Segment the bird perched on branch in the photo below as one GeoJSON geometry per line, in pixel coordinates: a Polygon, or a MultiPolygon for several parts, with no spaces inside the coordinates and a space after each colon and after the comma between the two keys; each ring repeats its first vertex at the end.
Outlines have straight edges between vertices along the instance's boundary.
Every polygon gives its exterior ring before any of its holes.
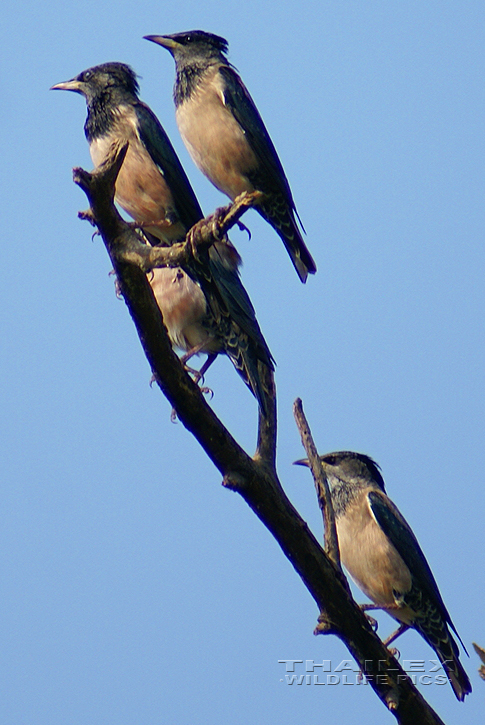
{"type": "MultiPolygon", "coordinates": [[[[116,183],[115,200],[141,226],[149,243],[165,246],[184,240],[187,232],[204,217],[195,194],[165,131],[151,109],[138,98],[139,87],[135,73],[129,66],[118,62],[110,62],[87,69],[71,80],[54,85],[51,89],[75,91],[85,97],[88,111],[84,128],[93,162],[97,166],[102,165],[114,143],[130,143],[116,183]]],[[[225,239],[211,245],[206,260],[195,258],[184,268],[158,268],[149,273],[148,278],[162,313],[172,344],[186,353],[182,359],[185,363],[194,353],[205,352],[209,357],[198,375],[203,375],[218,353],[226,353],[259,402],[262,412],[266,412],[266,394],[258,367],[260,363],[273,370],[273,359],[258,325],[253,307],[239,277],[238,269],[241,260],[233,245],[225,239]]]]}
{"type": "MultiPolygon", "coordinates": [[[[367,455],[346,451],[322,455],[320,459],[329,485],[335,516],[341,560],[358,586],[377,606],[363,605],[364,609],[380,608],[386,611],[400,623],[400,627],[384,643],[389,644],[409,627],[416,629],[437,654],[457,698],[461,701],[472,691],[470,681],[459,659],[458,647],[449,630],[451,628],[465,648],[452,622],[427,561],[411,528],[395,505],[386,495],[384,481],[377,464],[367,455]]],[[[308,460],[299,460],[296,464],[309,466],[308,460]]]]}
{"type": "Polygon", "coordinates": [[[277,153],[257,108],[238,74],[227,58],[228,42],[221,37],[200,30],[160,36],[152,35],[144,37],[168,49],[176,63],[176,79],[174,89],[177,123],[184,142],[195,163],[214,185],[233,200],[244,191],[260,190],[265,196],[256,206],[260,214],[271,224],[282,240],[301,280],[305,283],[308,273],[316,273],[316,265],[304,241],[297,220],[298,216],[289,185],[277,153]]]}

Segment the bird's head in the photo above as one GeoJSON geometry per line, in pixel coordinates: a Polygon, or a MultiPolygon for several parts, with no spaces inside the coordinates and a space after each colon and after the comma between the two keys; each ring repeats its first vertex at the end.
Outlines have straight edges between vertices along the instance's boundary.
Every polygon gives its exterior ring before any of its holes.
{"type": "Polygon", "coordinates": [[[71,80],[52,85],[51,90],[66,90],[83,94],[89,106],[101,101],[106,102],[107,99],[117,100],[127,95],[137,97],[139,89],[136,74],[130,66],[117,62],[109,62],[85,70],[71,80]]]}
{"type": "MultiPolygon", "coordinates": [[[[363,488],[373,484],[385,492],[385,484],[378,465],[374,460],[367,455],[350,451],[336,452],[319,456],[328,481],[329,487],[332,493],[342,487],[363,488]]],[[[296,461],[295,465],[300,465],[309,466],[308,458],[296,461]]]]}
{"type": "Polygon", "coordinates": [[[196,62],[207,62],[213,60],[221,60],[226,62],[225,54],[228,52],[228,43],[224,38],[201,30],[195,30],[169,35],[152,35],[144,36],[145,39],[165,47],[173,56],[176,64],[186,65],[196,62]]]}

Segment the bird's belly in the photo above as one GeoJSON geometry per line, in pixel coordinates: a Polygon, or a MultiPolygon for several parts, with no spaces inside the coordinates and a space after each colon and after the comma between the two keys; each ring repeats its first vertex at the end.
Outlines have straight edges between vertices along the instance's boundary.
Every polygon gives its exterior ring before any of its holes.
{"type": "Polygon", "coordinates": [[[254,188],[246,175],[257,166],[257,160],[242,129],[229,111],[225,108],[218,97],[214,102],[201,102],[198,98],[190,99],[178,107],[176,114],[177,123],[183,140],[191,156],[198,167],[218,189],[233,199],[244,191],[252,192],[254,188]]]}
{"type": "MultiPolygon", "coordinates": [[[[186,230],[180,222],[173,223],[166,218],[175,208],[172,195],[162,175],[146,150],[134,136],[132,135],[126,156],[116,182],[116,202],[136,221],[144,224],[146,229],[159,238],[167,242],[184,238],[186,230]],[[154,223],[153,228],[147,225],[154,223]]],[[[113,141],[113,137],[108,135],[93,141],[90,146],[92,161],[96,167],[100,166],[106,158],[111,148],[113,141]]]]}
{"type": "Polygon", "coordinates": [[[198,285],[194,283],[186,273],[180,268],[157,268],[147,275],[163,317],[171,342],[174,346],[182,350],[187,351],[202,344],[201,352],[216,352],[220,351],[220,345],[211,337],[209,332],[202,324],[207,308],[204,294],[198,285]]]}
{"type": "MultiPolygon", "coordinates": [[[[370,514],[363,515],[349,511],[344,519],[337,519],[337,531],[342,562],[359,588],[375,603],[381,605],[395,605],[394,591],[405,593],[411,589],[411,575],[408,568],[404,562],[370,514]]],[[[400,615],[396,609],[390,612],[395,618],[402,619],[400,615]]],[[[407,616],[403,610],[402,615],[407,616]]]]}

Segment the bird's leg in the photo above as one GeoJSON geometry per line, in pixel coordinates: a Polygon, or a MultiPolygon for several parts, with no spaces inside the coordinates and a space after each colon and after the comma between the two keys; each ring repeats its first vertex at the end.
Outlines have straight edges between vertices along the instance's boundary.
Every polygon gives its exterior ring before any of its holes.
{"type": "Polygon", "coordinates": [[[171,226],[173,226],[173,222],[168,219],[161,219],[156,221],[139,221],[127,222],[129,227],[135,230],[139,229],[143,231],[144,229],[152,227],[156,227],[165,229],[171,226]]]}
{"type": "MultiPolygon", "coordinates": [[[[196,384],[204,380],[204,376],[207,371],[216,358],[217,354],[208,354],[207,358],[203,365],[199,371],[188,367],[184,362],[191,356],[190,352],[195,355],[197,351],[194,347],[195,352],[190,351],[184,355],[181,359],[187,372],[193,375],[196,384]]],[[[176,423],[177,419],[177,413],[174,407],[172,409],[170,418],[172,423],[176,423]]],[[[209,394],[213,397],[213,392],[210,388],[201,386],[200,389],[203,394],[209,394]]]]}
{"type": "Polygon", "coordinates": [[[206,344],[207,340],[202,341],[202,342],[188,350],[184,355],[180,357],[180,360],[186,368],[186,362],[195,355],[199,353],[206,344]]]}
{"type": "Polygon", "coordinates": [[[400,652],[395,648],[389,648],[389,644],[390,644],[394,641],[410,627],[406,623],[401,623],[399,627],[387,638],[383,640],[383,644],[387,647],[392,655],[398,659],[400,656],[400,652]]]}
{"type": "Polygon", "coordinates": [[[397,603],[387,604],[373,604],[370,603],[366,604],[359,605],[360,609],[365,612],[365,611],[381,609],[383,611],[399,609],[403,606],[397,603]]]}
{"type": "MultiPolygon", "coordinates": [[[[391,609],[399,609],[401,605],[397,604],[390,604],[385,606],[376,604],[367,603],[365,604],[359,605],[360,609],[365,613],[370,610],[382,609],[385,611],[391,609]]],[[[367,614],[366,615],[369,623],[374,630],[374,632],[377,632],[378,626],[378,622],[374,618],[367,614]]]]}
{"type": "Polygon", "coordinates": [[[213,354],[208,354],[207,358],[200,370],[199,373],[201,380],[203,381],[205,374],[209,368],[215,360],[217,356],[216,354],[212,353],[213,354]]]}
{"type": "Polygon", "coordinates": [[[238,196],[235,199],[230,207],[226,207],[218,208],[211,217],[213,226],[217,227],[217,236],[220,237],[221,232],[225,233],[230,227],[237,223],[239,228],[243,227],[251,237],[249,230],[240,222],[240,218],[246,210],[259,204],[266,195],[257,189],[251,192],[244,191],[238,196]]]}
{"type": "MultiPolygon", "coordinates": [[[[213,353],[208,353],[208,356],[205,362],[199,371],[188,367],[186,364],[189,359],[202,350],[202,349],[207,343],[207,339],[198,345],[192,348],[180,358],[181,361],[187,371],[192,374],[196,383],[203,382],[204,376],[207,371],[218,355],[213,353]]],[[[200,387],[201,393],[213,395],[213,391],[207,387],[200,387]]]]}

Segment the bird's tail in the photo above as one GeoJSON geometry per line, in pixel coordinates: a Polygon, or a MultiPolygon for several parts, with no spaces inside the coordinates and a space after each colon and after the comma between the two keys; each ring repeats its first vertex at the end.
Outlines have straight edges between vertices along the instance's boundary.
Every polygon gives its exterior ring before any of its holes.
{"type": "Polygon", "coordinates": [[[469,678],[457,656],[451,657],[449,650],[444,653],[441,649],[436,651],[441,662],[442,663],[454,692],[458,700],[463,701],[466,695],[471,693],[472,688],[469,678]]]}
{"type": "Polygon", "coordinates": [[[415,621],[414,625],[416,628],[434,649],[446,673],[455,694],[458,700],[463,701],[466,695],[471,693],[472,689],[470,681],[459,659],[459,654],[458,647],[442,620],[435,622],[436,627],[430,628],[430,622],[428,621],[424,631],[419,627],[419,622],[415,621]]]}
{"type": "Polygon", "coordinates": [[[281,194],[272,194],[271,197],[266,197],[258,207],[258,210],[265,220],[269,222],[278,233],[284,244],[300,279],[303,283],[306,282],[307,276],[316,272],[316,265],[304,241],[296,219],[294,210],[289,208],[287,199],[281,194]]]}
{"type": "Polygon", "coordinates": [[[263,372],[264,368],[271,372],[272,366],[270,360],[268,365],[261,361],[256,354],[254,348],[247,334],[242,331],[234,322],[231,326],[231,332],[225,336],[225,351],[239,374],[243,380],[255,397],[264,416],[268,416],[269,409],[270,393],[268,387],[263,380],[263,372]]]}

